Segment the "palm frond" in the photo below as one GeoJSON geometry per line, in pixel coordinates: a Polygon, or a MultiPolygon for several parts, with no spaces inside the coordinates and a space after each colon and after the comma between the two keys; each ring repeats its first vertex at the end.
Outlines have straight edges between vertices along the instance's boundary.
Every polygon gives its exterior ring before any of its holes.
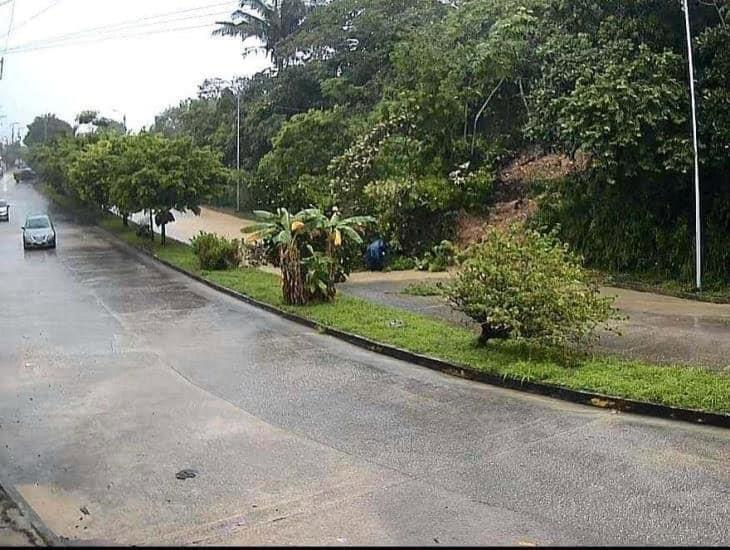
{"type": "Polygon", "coordinates": [[[260,13],[265,16],[271,14],[274,10],[274,6],[264,0],[240,0],[240,8],[242,9],[247,7],[260,13]]]}
{"type": "Polygon", "coordinates": [[[275,214],[268,211],[260,210],[254,210],[253,213],[256,217],[262,220],[273,220],[277,218],[279,214],[275,214]]]}
{"type": "Polygon", "coordinates": [[[355,225],[365,225],[374,223],[378,220],[371,216],[356,216],[345,219],[340,222],[341,225],[346,225],[350,226],[355,225]]]}
{"type": "Polygon", "coordinates": [[[341,226],[339,229],[342,233],[358,244],[362,244],[363,240],[359,233],[352,228],[348,226],[341,226]]]}

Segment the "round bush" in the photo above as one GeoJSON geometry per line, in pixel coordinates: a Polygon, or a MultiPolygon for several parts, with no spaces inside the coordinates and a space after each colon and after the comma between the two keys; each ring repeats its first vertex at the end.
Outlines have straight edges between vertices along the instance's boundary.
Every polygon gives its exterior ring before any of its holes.
{"type": "Polygon", "coordinates": [[[547,343],[560,346],[577,341],[590,334],[599,323],[618,318],[616,310],[612,306],[613,298],[601,297],[597,284],[590,282],[588,275],[574,255],[552,235],[546,235],[514,225],[507,230],[491,229],[484,241],[469,248],[456,280],[447,288],[447,295],[452,305],[479,323],[482,328],[481,341],[486,342],[493,339],[524,338],[541,340],[547,343]]]}
{"type": "Polygon", "coordinates": [[[240,249],[238,239],[230,240],[212,233],[206,233],[201,231],[200,234],[192,239],[191,244],[194,252],[200,263],[201,268],[207,270],[224,270],[237,266],[240,261],[240,249]]]}

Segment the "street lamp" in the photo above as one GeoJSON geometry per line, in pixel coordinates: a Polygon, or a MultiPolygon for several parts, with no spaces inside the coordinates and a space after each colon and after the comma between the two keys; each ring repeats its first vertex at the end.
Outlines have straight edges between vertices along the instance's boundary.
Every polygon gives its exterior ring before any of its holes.
{"type": "Polygon", "coordinates": [[[236,211],[240,213],[240,85],[237,89],[237,157],[237,173],[236,177],[237,185],[237,192],[236,199],[237,203],[236,211]]]}
{"type": "Polygon", "coordinates": [[[237,155],[236,166],[237,170],[236,179],[237,186],[236,191],[236,211],[240,213],[240,94],[241,90],[240,81],[239,83],[235,77],[228,81],[224,81],[224,83],[229,85],[236,90],[237,104],[237,116],[236,120],[237,124],[237,155]]]}
{"type": "Polygon", "coordinates": [[[701,240],[700,199],[699,158],[698,147],[697,116],[693,56],[690,19],[688,0],[682,0],[685,19],[688,59],[691,103],[693,148],[694,156],[694,182],[695,204],[696,262],[696,289],[700,291],[702,287],[701,240]]]}

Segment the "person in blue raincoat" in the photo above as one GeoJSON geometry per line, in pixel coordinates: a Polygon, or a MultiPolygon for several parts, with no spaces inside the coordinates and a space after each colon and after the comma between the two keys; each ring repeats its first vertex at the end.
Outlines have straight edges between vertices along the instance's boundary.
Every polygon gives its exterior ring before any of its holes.
{"type": "Polygon", "coordinates": [[[382,270],[385,264],[386,252],[386,243],[381,239],[377,239],[369,244],[365,253],[364,260],[367,267],[371,270],[382,270]]]}

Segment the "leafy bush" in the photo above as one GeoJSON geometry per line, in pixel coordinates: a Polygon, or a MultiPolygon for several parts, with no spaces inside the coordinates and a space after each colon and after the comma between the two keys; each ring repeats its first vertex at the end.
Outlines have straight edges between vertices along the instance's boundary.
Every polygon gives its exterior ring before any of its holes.
{"type": "Polygon", "coordinates": [[[416,264],[417,269],[423,271],[438,272],[447,270],[447,268],[454,265],[456,257],[456,249],[452,242],[444,239],[440,244],[433,247],[430,251],[426,252],[422,259],[418,260],[416,264]]]}
{"type": "Polygon", "coordinates": [[[470,248],[457,279],[448,287],[447,295],[452,305],[478,322],[482,328],[481,340],[484,344],[491,339],[524,338],[540,340],[553,345],[563,346],[588,336],[599,323],[618,318],[616,311],[612,306],[613,298],[600,297],[597,283],[592,282],[577,258],[551,234],[546,235],[514,225],[505,231],[492,229],[486,236],[484,241],[470,248]]]}
{"type": "Polygon", "coordinates": [[[237,266],[240,261],[239,241],[235,239],[231,240],[212,233],[208,233],[201,231],[200,234],[192,239],[191,243],[193,251],[200,263],[201,268],[207,270],[224,270],[237,266]]]}
{"type": "Polygon", "coordinates": [[[296,210],[314,205],[325,207],[330,205],[330,190],[326,175],[329,162],[347,148],[352,140],[351,121],[346,118],[346,113],[342,108],[324,111],[313,109],[305,113],[296,114],[284,124],[272,141],[273,149],[260,160],[256,175],[252,181],[253,191],[260,204],[272,207],[279,204],[285,204],[289,209],[296,210]]]}
{"type": "Polygon", "coordinates": [[[387,269],[393,271],[403,271],[415,269],[417,263],[417,259],[411,257],[405,256],[396,256],[391,258],[388,262],[387,269]]]}
{"type": "Polygon", "coordinates": [[[247,267],[258,267],[266,264],[271,263],[271,245],[262,240],[248,242],[246,241],[242,242],[241,251],[241,264],[247,267]]]}
{"type": "Polygon", "coordinates": [[[301,261],[304,272],[304,287],[310,301],[327,301],[331,299],[334,288],[331,284],[331,276],[334,266],[334,259],[324,253],[314,250],[311,245],[307,245],[308,256],[304,257],[301,261]]]}
{"type": "Polygon", "coordinates": [[[446,179],[438,177],[428,177],[418,179],[408,178],[384,180],[369,184],[365,189],[365,194],[379,222],[379,229],[392,251],[408,254],[416,254],[447,237],[453,232],[456,214],[455,205],[458,198],[458,191],[454,185],[446,179]]]}
{"type": "Polygon", "coordinates": [[[425,297],[438,296],[442,296],[444,293],[444,284],[441,282],[434,283],[426,282],[421,282],[419,283],[412,283],[405,288],[402,292],[402,294],[425,297]]]}
{"type": "Polygon", "coordinates": [[[136,231],[136,235],[141,238],[148,239],[153,239],[153,233],[149,226],[150,225],[142,224],[137,226],[136,231]]]}

